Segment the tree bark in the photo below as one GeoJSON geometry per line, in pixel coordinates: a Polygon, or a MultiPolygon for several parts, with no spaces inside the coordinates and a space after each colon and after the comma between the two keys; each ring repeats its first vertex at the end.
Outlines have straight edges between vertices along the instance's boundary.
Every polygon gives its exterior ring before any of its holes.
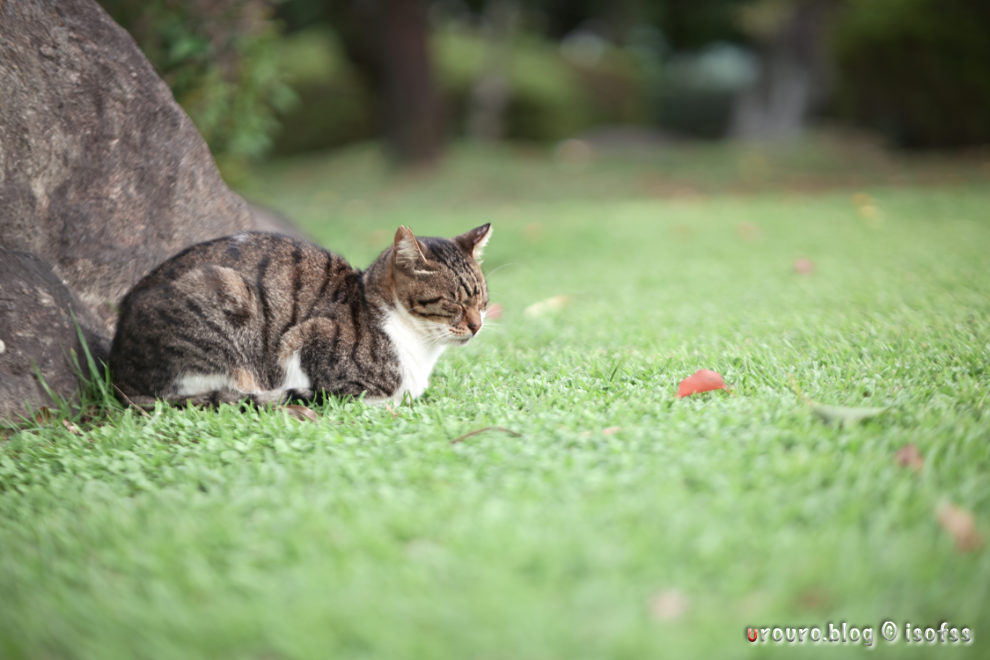
{"type": "Polygon", "coordinates": [[[335,13],[347,55],[359,71],[378,102],[381,130],[389,153],[399,166],[427,166],[439,159],[443,146],[443,117],[429,51],[429,27],[426,0],[370,0],[350,3],[345,11],[335,13]]]}
{"type": "Polygon", "coordinates": [[[740,97],[734,112],[732,136],[746,140],[774,140],[791,138],[803,132],[810,114],[819,100],[824,98],[829,77],[826,39],[830,20],[836,6],[836,0],[795,0],[780,10],[786,13],[778,28],[772,34],[760,35],[759,71],[756,83],[740,97]]]}

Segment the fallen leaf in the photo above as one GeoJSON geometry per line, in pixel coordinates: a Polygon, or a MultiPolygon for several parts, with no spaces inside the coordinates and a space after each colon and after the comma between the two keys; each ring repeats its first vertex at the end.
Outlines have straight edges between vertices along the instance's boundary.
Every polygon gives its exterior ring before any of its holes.
{"type": "Polygon", "coordinates": [[[524,313],[527,317],[533,318],[545,315],[546,313],[561,310],[570,300],[570,296],[566,295],[558,295],[532,304],[525,308],[524,313]]]}
{"type": "Polygon", "coordinates": [[[827,590],[820,586],[808,586],[797,594],[797,603],[803,610],[824,612],[829,610],[833,604],[833,599],[827,590]]]}
{"type": "Polygon", "coordinates": [[[759,228],[755,223],[744,221],[738,224],[736,229],[740,237],[744,240],[749,242],[753,242],[759,239],[760,235],[759,228]]]}
{"type": "Polygon", "coordinates": [[[903,467],[908,467],[912,469],[916,472],[920,472],[924,465],[924,460],[917,447],[912,443],[908,443],[899,449],[895,454],[894,458],[896,463],[903,467]]]}
{"type": "Polygon", "coordinates": [[[603,429],[602,434],[606,436],[610,436],[616,434],[621,430],[621,426],[611,426],[603,429]]]}
{"type": "Polygon", "coordinates": [[[976,528],[975,519],[972,513],[961,508],[947,501],[941,501],[936,510],[936,518],[939,525],[953,538],[957,550],[961,552],[970,552],[982,547],[984,540],[982,536],[976,528]]]}
{"type": "Polygon", "coordinates": [[[75,435],[82,435],[82,433],[78,427],[72,422],[68,420],[63,419],[62,422],[63,426],[71,433],[75,435]]]}
{"type": "Polygon", "coordinates": [[[689,607],[689,602],[686,596],[680,590],[674,589],[667,589],[654,594],[649,600],[648,605],[651,616],[658,621],[670,622],[681,618],[687,611],[689,607]]]}
{"type": "Polygon", "coordinates": [[[796,273],[802,275],[808,275],[814,272],[815,267],[813,262],[806,258],[796,258],[793,264],[793,268],[796,273]]]}
{"type": "Polygon", "coordinates": [[[40,424],[48,423],[53,417],[51,410],[47,407],[42,406],[34,416],[34,421],[40,424]]]}
{"type": "Polygon", "coordinates": [[[721,375],[716,372],[705,369],[701,369],[679,383],[678,390],[678,397],[682,398],[688,396],[698,393],[721,389],[728,390],[721,375]]]}
{"type": "Polygon", "coordinates": [[[883,214],[872,197],[868,193],[861,192],[853,195],[852,200],[855,207],[861,218],[866,221],[869,225],[875,228],[883,225],[883,214]]]}
{"type": "Polygon", "coordinates": [[[502,305],[498,303],[493,303],[488,306],[485,316],[485,320],[496,320],[502,317],[504,312],[504,309],[502,305]]]}
{"type": "Polygon", "coordinates": [[[301,421],[316,421],[321,417],[318,413],[311,409],[305,406],[294,404],[281,406],[281,408],[290,416],[301,421]]]}
{"type": "Polygon", "coordinates": [[[814,401],[809,401],[809,405],[814,413],[826,423],[845,428],[879,415],[886,411],[887,407],[852,407],[836,406],[821,404],[814,401]]]}

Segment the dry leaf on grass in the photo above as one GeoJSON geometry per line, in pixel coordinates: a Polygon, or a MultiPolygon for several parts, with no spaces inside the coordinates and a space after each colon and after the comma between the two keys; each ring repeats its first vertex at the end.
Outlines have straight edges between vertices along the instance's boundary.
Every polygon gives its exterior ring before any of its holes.
{"type": "Polygon", "coordinates": [[[63,419],[62,422],[63,426],[71,433],[75,435],[82,435],[81,430],[72,422],[68,420],[63,419]]]}
{"type": "Polygon", "coordinates": [[[319,421],[320,415],[311,409],[305,406],[294,404],[281,406],[281,409],[286,412],[289,416],[301,421],[319,421]]]}
{"type": "Polygon", "coordinates": [[[961,508],[947,501],[941,501],[936,510],[936,519],[939,524],[954,540],[957,550],[961,552],[969,552],[979,549],[984,544],[984,539],[976,527],[975,519],[972,513],[961,508]]]}
{"type": "Polygon", "coordinates": [[[686,596],[680,590],[674,589],[667,589],[656,593],[650,597],[648,604],[650,614],[655,620],[665,622],[676,621],[685,615],[689,607],[689,602],[686,596]]]}
{"type": "Polygon", "coordinates": [[[532,304],[526,307],[524,311],[524,315],[531,318],[539,317],[551,312],[557,311],[563,308],[570,300],[570,296],[566,295],[557,295],[532,304]]]}
{"type": "Polygon", "coordinates": [[[744,221],[738,224],[736,228],[738,234],[744,241],[753,242],[760,238],[760,231],[758,226],[752,222],[744,221]]]}
{"type": "Polygon", "coordinates": [[[899,449],[895,454],[894,458],[896,463],[901,466],[913,469],[916,473],[921,471],[924,465],[924,460],[917,447],[912,443],[908,443],[899,449]]]}
{"type": "Polygon", "coordinates": [[[808,401],[809,405],[814,413],[826,423],[845,428],[879,415],[886,411],[887,407],[850,407],[826,405],[813,401],[808,401]]]}
{"type": "Polygon", "coordinates": [[[681,398],[699,393],[716,390],[729,390],[721,375],[716,372],[702,368],[679,383],[677,395],[681,398]]]}
{"type": "Polygon", "coordinates": [[[54,415],[48,407],[41,407],[34,416],[34,421],[40,424],[48,423],[52,419],[54,415]]]}
{"type": "Polygon", "coordinates": [[[621,430],[621,426],[611,426],[603,429],[601,433],[605,436],[609,436],[613,435],[617,433],[621,430]]]}

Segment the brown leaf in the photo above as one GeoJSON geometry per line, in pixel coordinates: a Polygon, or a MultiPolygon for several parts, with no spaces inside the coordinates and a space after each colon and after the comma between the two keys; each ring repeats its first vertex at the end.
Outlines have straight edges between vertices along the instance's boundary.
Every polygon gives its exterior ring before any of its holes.
{"type": "Polygon", "coordinates": [[[63,419],[62,422],[63,426],[71,433],[75,435],[82,435],[82,433],[78,427],[75,424],[68,420],[63,419]]]}
{"type": "Polygon", "coordinates": [[[41,407],[35,415],[34,417],[34,421],[40,424],[48,423],[53,417],[51,410],[47,407],[41,407]]]}
{"type": "Polygon", "coordinates": [[[751,242],[757,241],[760,237],[760,231],[758,226],[752,222],[744,221],[738,224],[736,228],[739,235],[744,241],[751,242]]]}
{"type": "Polygon", "coordinates": [[[936,519],[940,526],[953,538],[957,550],[961,552],[969,552],[979,549],[984,544],[984,539],[977,529],[973,514],[947,501],[941,501],[936,510],[936,519]]]}
{"type": "Polygon", "coordinates": [[[805,610],[823,612],[827,611],[833,606],[833,600],[829,592],[821,586],[809,586],[800,591],[796,597],[798,606],[805,610]]]}
{"type": "Polygon", "coordinates": [[[908,443],[899,449],[895,454],[894,458],[896,463],[901,466],[911,468],[917,473],[921,471],[924,465],[924,460],[917,447],[912,443],[908,443]]]}
{"type": "Polygon", "coordinates": [[[655,594],[649,599],[648,606],[651,616],[656,620],[665,622],[676,621],[685,615],[689,607],[689,603],[687,598],[680,590],[674,589],[666,589],[655,594]]]}
{"type": "Polygon", "coordinates": [[[606,436],[610,436],[616,434],[621,430],[621,426],[611,426],[603,429],[602,434],[606,436]]]}
{"type": "Polygon", "coordinates": [[[563,308],[570,300],[570,296],[564,295],[557,295],[537,302],[530,305],[525,308],[524,313],[527,317],[533,318],[542,316],[550,312],[557,311],[563,308]]]}
{"type": "Polygon", "coordinates": [[[281,406],[281,408],[290,416],[301,421],[318,421],[320,417],[318,413],[305,406],[294,404],[281,406]]]}

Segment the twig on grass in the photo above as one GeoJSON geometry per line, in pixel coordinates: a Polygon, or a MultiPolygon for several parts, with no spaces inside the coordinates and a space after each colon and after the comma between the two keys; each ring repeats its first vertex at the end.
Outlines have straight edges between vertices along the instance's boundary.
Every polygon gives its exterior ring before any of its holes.
{"type": "Polygon", "coordinates": [[[139,412],[144,416],[150,419],[152,417],[143,407],[139,406],[132,401],[115,383],[113,386],[116,391],[124,400],[128,404],[139,412]]]}
{"type": "Polygon", "coordinates": [[[474,436],[491,431],[497,431],[505,433],[513,437],[521,437],[522,434],[502,426],[488,426],[471,431],[451,440],[450,444],[455,444],[474,436]]]}

